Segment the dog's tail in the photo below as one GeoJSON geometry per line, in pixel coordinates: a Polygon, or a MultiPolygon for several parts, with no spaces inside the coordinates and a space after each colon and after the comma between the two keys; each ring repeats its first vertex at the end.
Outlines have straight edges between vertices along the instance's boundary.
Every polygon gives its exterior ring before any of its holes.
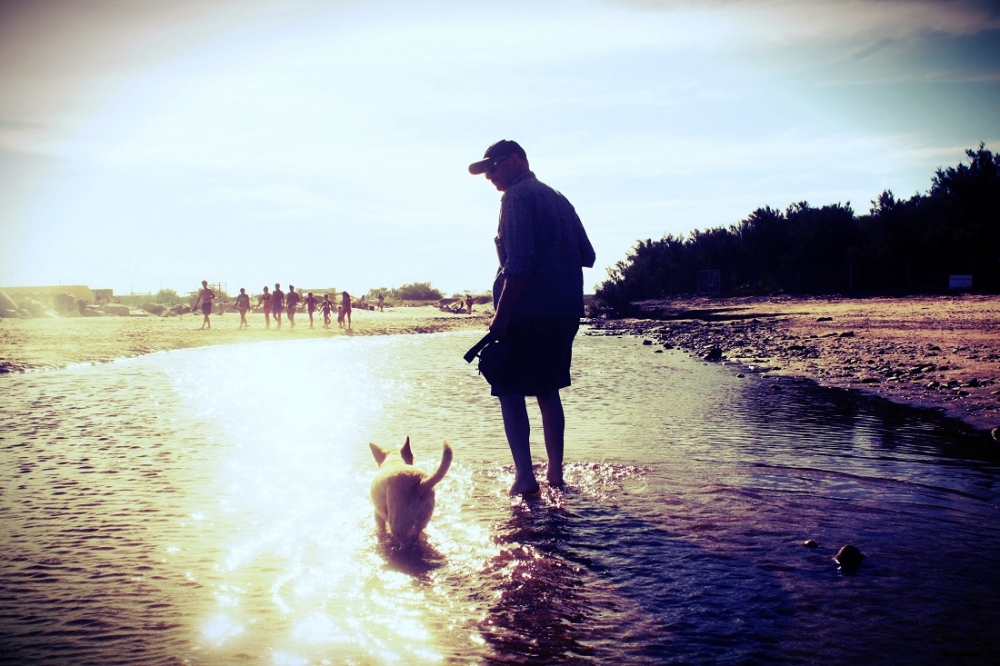
{"type": "Polygon", "coordinates": [[[425,492],[430,490],[443,479],[449,468],[452,461],[453,455],[452,449],[448,443],[444,441],[442,460],[436,472],[431,476],[424,480],[420,483],[419,492],[425,492]]]}

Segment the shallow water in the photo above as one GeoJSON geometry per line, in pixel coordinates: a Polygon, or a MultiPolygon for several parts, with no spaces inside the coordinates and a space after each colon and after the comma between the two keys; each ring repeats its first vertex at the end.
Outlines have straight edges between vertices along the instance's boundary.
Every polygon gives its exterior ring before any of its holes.
{"type": "MultiPolygon", "coordinates": [[[[0,378],[0,599],[0,661],[14,663],[118,664],[667,663],[995,663],[1000,657],[1000,520],[1000,454],[983,438],[963,436],[929,415],[795,382],[735,377],[730,367],[698,363],[679,352],[656,353],[636,339],[581,335],[576,345],[573,388],[566,390],[568,487],[525,502],[504,497],[513,476],[495,398],[461,355],[479,336],[468,333],[346,338],[188,350],[105,365],[0,378]],[[438,491],[437,509],[421,548],[405,553],[377,539],[367,490],[375,465],[366,442],[397,446],[410,435],[419,466],[435,468],[445,438],[455,447],[455,462],[438,491]],[[831,556],[851,542],[868,556],[856,572],[840,572],[831,556]]],[[[544,454],[537,418],[532,438],[538,464],[544,454]]]]}

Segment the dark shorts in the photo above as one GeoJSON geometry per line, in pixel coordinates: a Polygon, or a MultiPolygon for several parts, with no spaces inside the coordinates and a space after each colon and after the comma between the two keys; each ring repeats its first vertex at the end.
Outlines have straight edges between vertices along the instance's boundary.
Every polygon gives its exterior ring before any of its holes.
{"type": "Polygon", "coordinates": [[[536,317],[516,318],[511,321],[505,343],[509,343],[509,347],[504,378],[491,386],[491,396],[510,395],[535,396],[552,392],[571,385],[570,373],[573,340],[579,328],[579,318],[571,316],[536,317]]]}
{"type": "Polygon", "coordinates": [[[203,315],[207,315],[211,314],[212,310],[212,302],[203,302],[201,305],[203,315]]]}

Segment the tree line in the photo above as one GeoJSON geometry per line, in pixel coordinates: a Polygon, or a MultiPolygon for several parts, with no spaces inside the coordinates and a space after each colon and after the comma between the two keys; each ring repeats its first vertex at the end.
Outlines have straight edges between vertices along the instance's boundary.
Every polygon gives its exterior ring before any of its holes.
{"type": "Polygon", "coordinates": [[[641,241],[608,272],[608,279],[596,289],[597,306],[616,314],[627,314],[633,301],[711,293],[724,296],[784,293],[803,294],[840,294],[861,296],[947,293],[951,276],[972,276],[972,290],[982,293],[1000,293],[1000,157],[981,146],[965,151],[970,163],[936,170],[930,190],[903,200],[886,190],[872,201],[869,213],[857,216],[849,203],[812,207],[806,202],[792,203],[783,212],[769,207],[759,208],[737,224],[641,241]]]}

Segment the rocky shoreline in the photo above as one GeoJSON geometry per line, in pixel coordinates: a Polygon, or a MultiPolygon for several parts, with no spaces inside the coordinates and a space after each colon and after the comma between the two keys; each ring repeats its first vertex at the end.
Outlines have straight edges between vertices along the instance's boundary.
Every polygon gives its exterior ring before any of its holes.
{"type": "Polygon", "coordinates": [[[658,348],[677,348],[711,362],[732,363],[735,373],[755,373],[767,377],[801,377],[829,387],[859,391],[902,404],[936,411],[980,431],[994,431],[1000,424],[1000,298],[967,296],[900,299],[800,299],[788,298],[700,299],[640,302],[642,318],[592,321],[595,329],[641,336],[658,348]]]}

